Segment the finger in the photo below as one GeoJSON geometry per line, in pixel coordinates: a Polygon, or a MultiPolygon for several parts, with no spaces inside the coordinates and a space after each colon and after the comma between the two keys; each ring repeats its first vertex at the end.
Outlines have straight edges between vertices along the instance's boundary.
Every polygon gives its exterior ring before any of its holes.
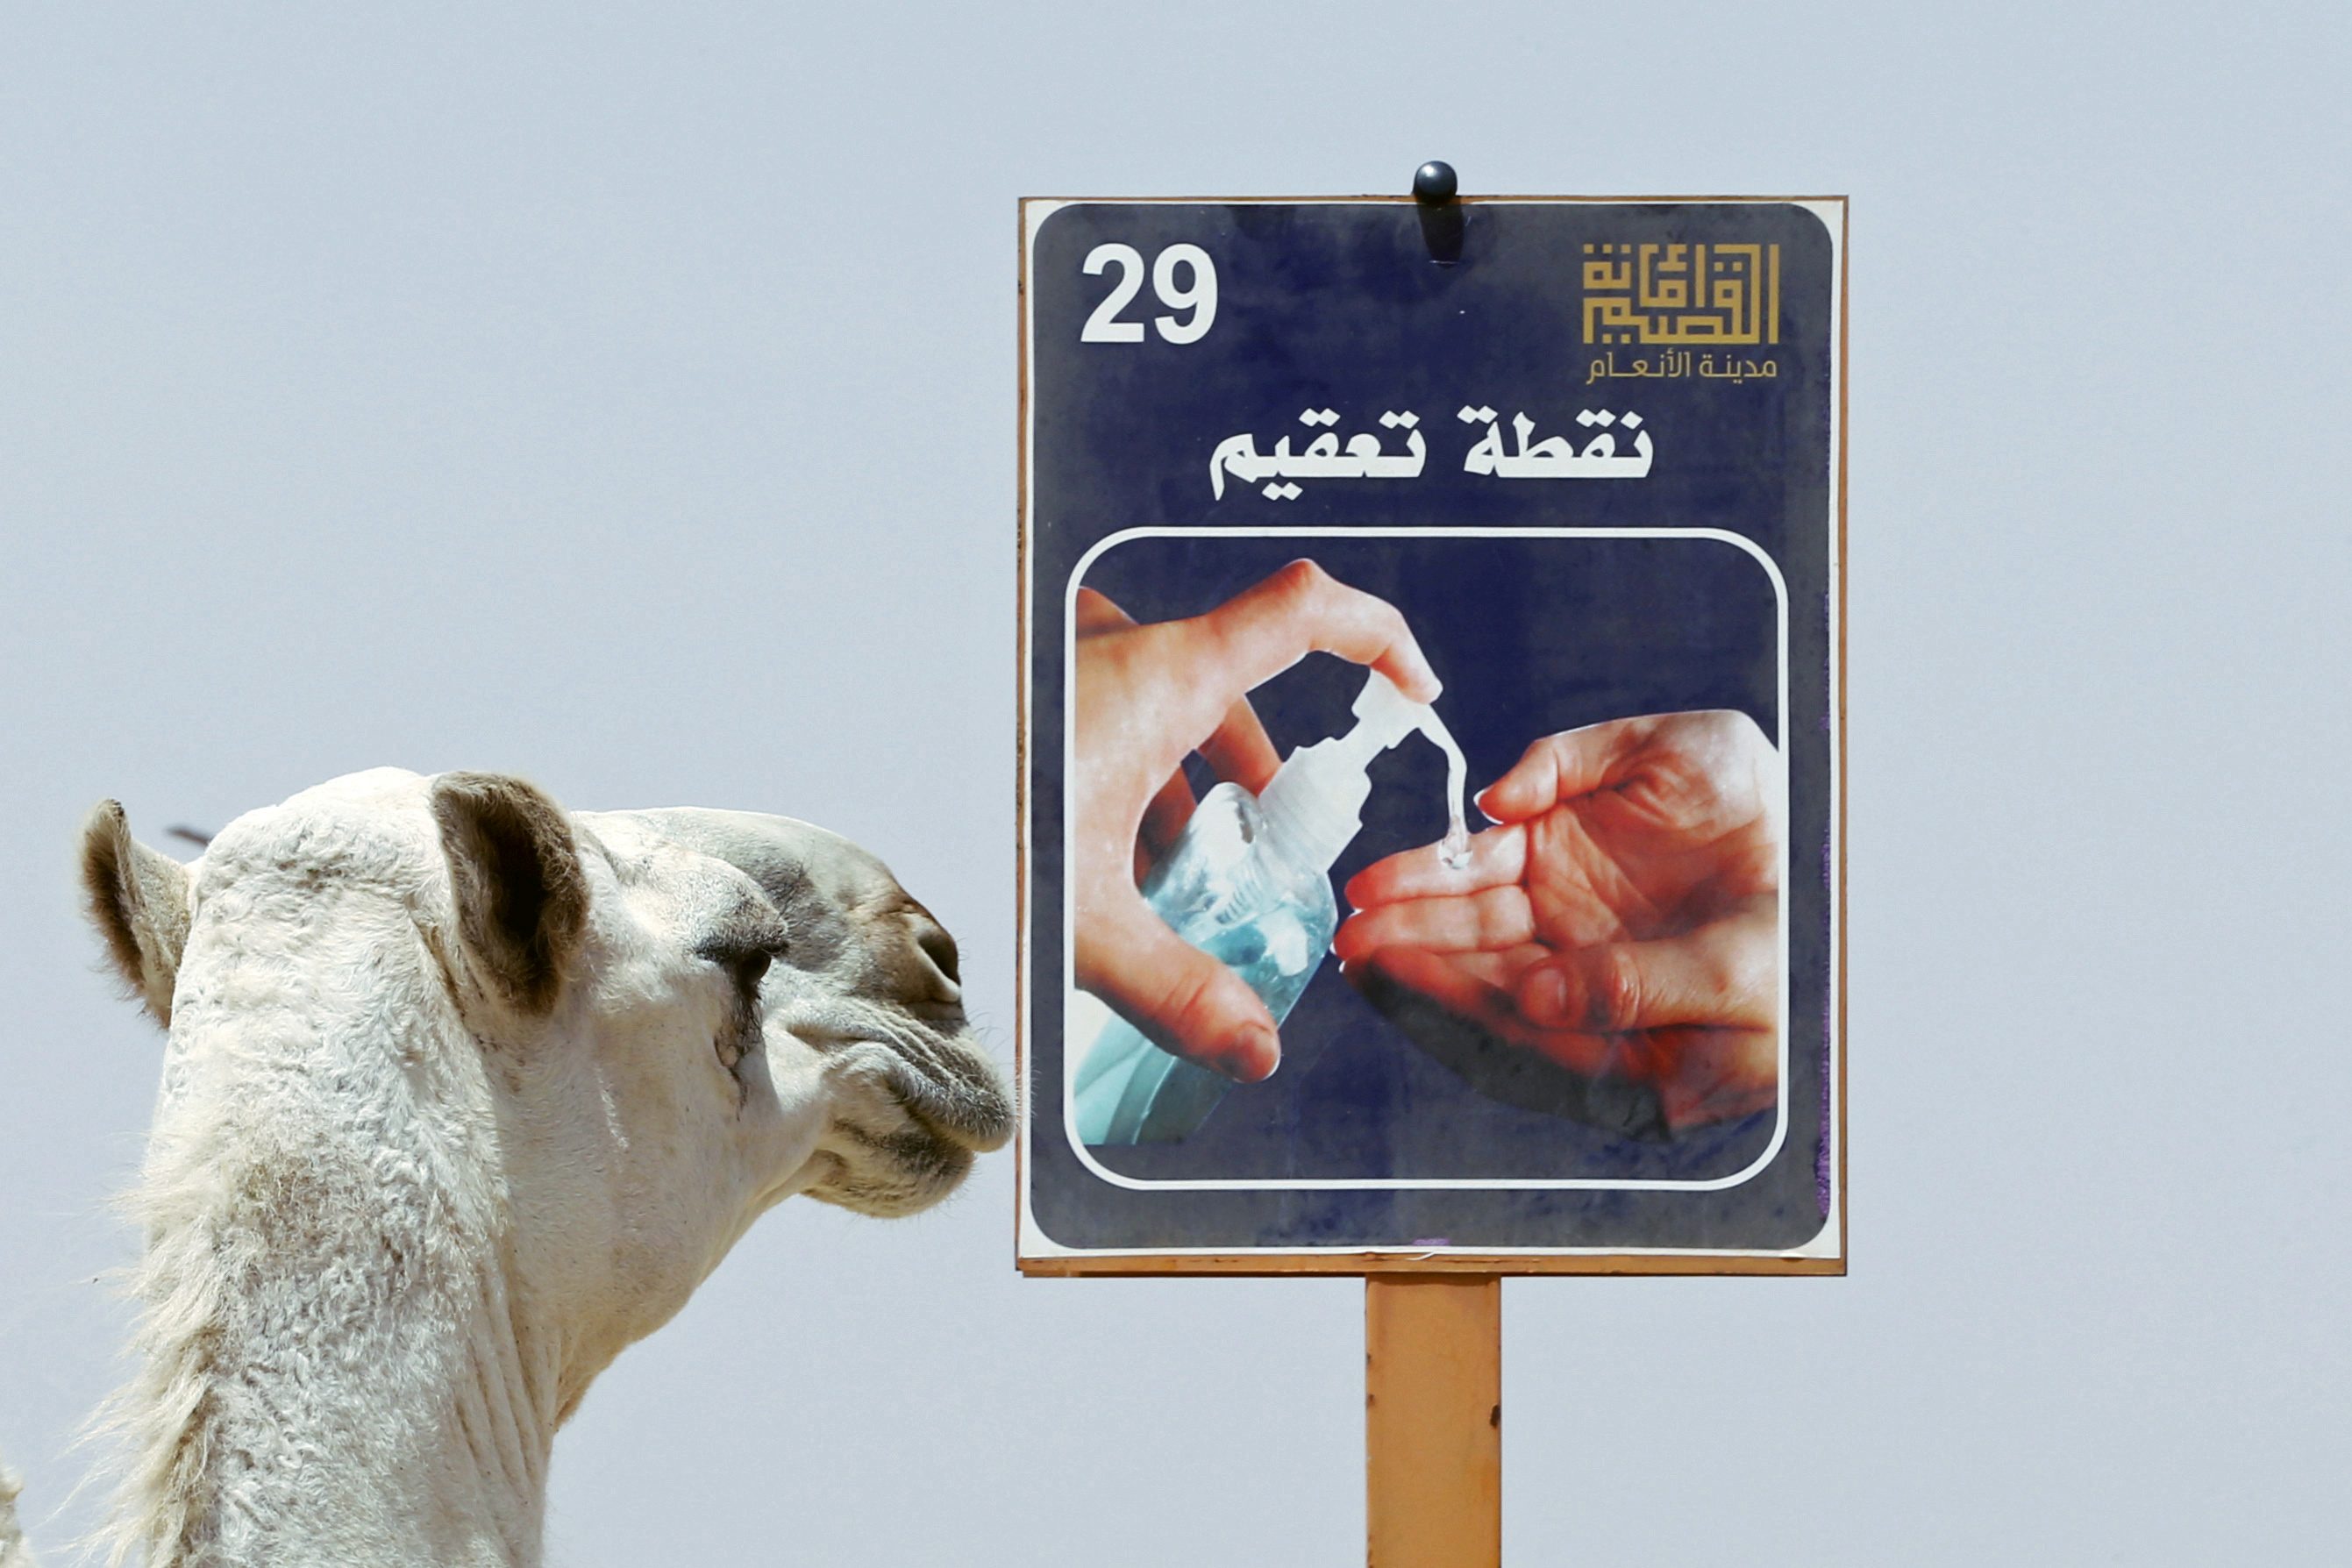
{"type": "MultiPolygon", "coordinates": [[[[1502,1011],[1525,1026],[1513,994],[1517,976],[1532,964],[1549,958],[1552,951],[1539,944],[1530,943],[1496,951],[1430,953],[1430,957],[1455,973],[1491,988],[1497,994],[1502,1011]]],[[[1407,952],[1426,951],[1400,946],[1374,951],[1343,962],[1343,971],[1358,974],[1407,952]]]]}
{"type": "Polygon", "coordinates": [[[1646,1082],[1646,1037],[1636,1035],[1609,1035],[1574,1029],[1550,1029],[1533,1027],[1522,1018],[1514,1026],[1497,1031],[1539,1056],[1588,1079],[1619,1079],[1646,1082]]]}
{"type": "Polygon", "coordinates": [[[1262,794],[1281,764],[1276,748],[1245,697],[1229,707],[1218,728],[1198,749],[1221,780],[1235,783],[1255,795],[1262,794]]]}
{"type": "Polygon", "coordinates": [[[1499,950],[1445,954],[1446,961],[1464,973],[1509,994],[1513,994],[1518,975],[1533,963],[1550,957],[1550,950],[1534,942],[1499,950]]]}
{"type": "Polygon", "coordinates": [[[1110,908],[1086,911],[1087,936],[1078,983],[1108,1003],[1161,1048],[1244,1083],[1270,1077],[1280,1060],[1275,1023],[1265,1005],[1240,977],[1217,961],[1180,939],[1131,891],[1123,899],[1106,900],[1110,908]]]}
{"type": "Polygon", "coordinates": [[[1400,612],[1383,600],[1338,583],[1312,561],[1299,559],[1190,624],[1209,643],[1230,689],[1248,690],[1291,666],[1310,651],[1328,652],[1381,671],[1412,701],[1432,702],[1443,689],[1400,612]]]}
{"type": "Polygon", "coordinates": [[[1383,982],[1425,996],[1449,1012],[1481,1024],[1499,1034],[1525,1030],[1510,993],[1454,958],[1412,947],[1384,948],[1347,967],[1346,973],[1359,987],[1375,991],[1383,982]]]}
{"type": "Polygon", "coordinates": [[[1533,911],[1525,891],[1516,885],[1491,889],[1468,896],[1412,900],[1374,907],[1350,917],[1335,938],[1334,949],[1344,962],[1368,956],[1383,948],[1403,946],[1441,952],[1503,951],[1529,942],[1534,935],[1533,911]]]}
{"type": "Polygon", "coordinates": [[[1637,748],[1654,727],[1655,720],[1644,717],[1612,721],[1545,737],[1530,743],[1517,763],[1475,799],[1478,805],[1492,820],[1507,823],[1522,821],[1563,802],[1601,788],[1613,768],[1637,748]]]}
{"type": "Polygon", "coordinates": [[[1189,820],[1195,804],[1188,781],[1181,768],[1173,773],[1148,804],[1139,828],[1136,846],[1136,881],[1140,882],[1144,874],[1171,850],[1189,820]]]}
{"type": "Polygon", "coordinates": [[[1656,1079],[1664,1114],[1671,1130],[1736,1119],[1773,1106],[1779,1094],[1779,1041],[1777,1029],[1692,1028],[1670,1030],[1653,1046],[1663,1069],[1656,1079]]]}
{"type": "Polygon", "coordinates": [[[1101,631],[1133,626],[1134,622],[1118,605],[1097,590],[1081,586],[1076,595],[1073,613],[1074,630],[1077,637],[1083,637],[1101,631]]]}
{"type": "MultiPolygon", "coordinates": [[[[1456,976],[1474,981],[1492,990],[1499,1017],[1508,1017],[1526,1028],[1512,993],[1517,977],[1530,963],[1549,956],[1549,950],[1532,944],[1496,952],[1431,952],[1429,956],[1456,976]]],[[[1382,964],[1384,954],[1397,955],[1423,950],[1398,947],[1380,950],[1342,964],[1344,973],[1357,974],[1382,964]]]]}
{"type": "Polygon", "coordinates": [[[1643,1044],[1642,1037],[1607,1035],[1583,1029],[1538,1027],[1528,1019],[1513,993],[1515,979],[1526,963],[1503,953],[1441,953],[1412,947],[1383,948],[1348,967],[1347,972],[1361,986],[1372,976],[1411,989],[1485,1026],[1497,1036],[1534,1050],[1562,1066],[1590,1076],[1623,1069],[1643,1044]]]}
{"type": "Polygon", "coordinates": [[[1348,969],[1348,976],[1385,1011],[1391,1011],[1396,989],[1411,992],[1591,1081],[1619,1080],[1650,1086],[1656,1093],[1661,1115],[1670,1131],[1735,1119],[1771,1107],[1779,1094],[1778,1030],[1680,1026],[1632,1035],[1531,1027],[1496,975],[1509,961],[1498,954],[1444,955],[1393,947],[1348,969]]]}
{"type": "Polygon", "coordinates": [[[1349,904],[1359,910],[1402,900],[1464,894],[1488,888],[1517,884],[1527,870],[1527,830],[1515,826],[1475,834],[1470,840],[1471,860],[1468,868],[1457,872],[1444,866],[1441,845],[1430,845],[1386,858],[1363,869],[1349,881],[1344,890],[1349,904]]]}
{"type": "Polygon", "coordinates": [[[1652,942],[1599,943],[1563,952],[1521,974],[1516,991],[1521,1010],[1537,1026],[1612,1033],[1681,1025],[1765,1028],[1778,1026],[1777,910],[1707,924],[1682,936],[1652,942]]]}

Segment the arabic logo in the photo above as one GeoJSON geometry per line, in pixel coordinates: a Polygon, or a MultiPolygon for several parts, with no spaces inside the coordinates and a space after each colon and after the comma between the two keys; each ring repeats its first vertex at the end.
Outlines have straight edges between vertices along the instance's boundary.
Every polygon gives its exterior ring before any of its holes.
{"type": "Polygon", "coordinates": [[[1775,358],[1736,360],[1727,353],[1723,355],[1720,369],[1712,352],[1695,360],[1690,351],[1668,348],[1654,357],[1633,358],[1627,367],[1617,366],[1614,349],[1591,362],[1587,380],[1588,386],[1602,379],[1631,378],[1663,379],[1695,378],[1738,383],[1749,380],[1778,378],[1779,369],[1775,358]]]}
{"type": "Polygon", "coordinates": [[[1780,247],[1775,244],[1591,243],[1583,245],[1583,342],[1587,344],[1696,345],[1699,347],[1779,342],[1780,247]]]}

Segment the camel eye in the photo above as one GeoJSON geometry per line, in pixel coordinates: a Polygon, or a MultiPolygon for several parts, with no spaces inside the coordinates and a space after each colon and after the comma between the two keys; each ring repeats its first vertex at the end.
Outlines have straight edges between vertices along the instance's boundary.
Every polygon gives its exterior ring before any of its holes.
{"type": "Polygon", "coordinates": [[[735,957],[732,966],[738,989],[748,997],[757,995],[761,983],[772,964],[774,954],[761,948],[735,957]]]}
{"type": "Polygon", "coordinates": [[[783,953],[786,944],[781,930],[730,932],[698,945],[696,955],[730,974],[740,995],[754,999],[774,959],[783,953]]]}
{"type": "Polygon", "coordinates": [[[775,946],[762,945],[706,949],[701,956],[729,973],[736,994],[732,1024],[714,1041],[720,1064],[730,1072],[737,1072],[743,1058],[762,1048],[760,986],[776,954],[775,946]]]}

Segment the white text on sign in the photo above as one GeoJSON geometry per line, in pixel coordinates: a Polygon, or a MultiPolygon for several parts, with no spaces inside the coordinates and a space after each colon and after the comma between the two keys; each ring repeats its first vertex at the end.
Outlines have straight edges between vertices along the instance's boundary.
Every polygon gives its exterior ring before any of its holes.
{"type": "MultiPolygon", "coordinates": [[[[1260,493],[1271,500],[1296,500],[1304,492],[1295,479],[1416,479],[1423,470],[1428,450],[1415,412],[1390,410],[1379,416],[1383,427],[1406,432],[1403,453],[1383,453],[1381,437],[1368,431],[1352,436],[1343,444],[1330,428],[1340,417],[1335,410],[1308,408],[1298,416],[1302,425],[1325,427],[1301,450],[1293,452],[1291,436],[1281,436],[1271,453],[1259,454],[1254,434],[1234,435],[1218,443],[1208,462],[1213,499],[1223,500],[1228,473],[1251,486],[1265,480],[1260,493]]],[[[1462,470],[1505,479],[1636,479],[1648,477],[1655,453],[1643,417],[1634,411],[1580,410],[1574,418],[1592,436],[1580,451],[1562,435],[1534,441],[1536,423],[1522,411],[1511,418],[1517,450],[1508,450],[1493,406],[1465,405],[1456,412],[1461,423],[1486,426],[1480,438],[1465,455],[1462,470]],[[1616,430],[1633,436],[1631,455],[1618,454],[1616,430]]]]}
{"type": "MultiPolygon", "coordinates": [[[[1155,295],[1171,311],[1192,312],[1184,321],[1172,314],[1156,315],[1152,323],[1161,338],[1171,343],[1185,344],[1199,341],[1208,332],[1215,319],[1218,299],[1217,277],[1213,262],[1203,248],[1181,242],[1163,248],[1152,262],[1150,276],[1155,295]],[[1178,288],[1177,278],[1180,267],[1191,274],[1190,287],[1178,288]]],[[[1079,336],[1086,342],[1140,342],[1145,335],[1142,322],[1118,320],[1119,314],[1139,293],[1144,275],[1142,256],[1134,247],[1108,241],[1092,247],[1081,267],[1084,273],[1097,277],[1115,265],[1121,277],[1087,319],[1079,336]]]]}

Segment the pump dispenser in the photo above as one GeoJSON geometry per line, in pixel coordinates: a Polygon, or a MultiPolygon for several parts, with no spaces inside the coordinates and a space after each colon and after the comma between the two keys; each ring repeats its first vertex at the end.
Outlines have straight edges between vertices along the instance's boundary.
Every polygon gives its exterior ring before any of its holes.
{"type": "MultiPolygon", "coordinates": [[[[1371,760],[1419,730],[1446,752],[1449,826],[1441,853],[1456,870],[1467,864],[1467,831],[1463,807],[1467,763],[1433,709],[1406,700],[1384,676],[1373,671],[1352,706],[1357,722],[1347,734],[1297,749],[1278,770],[1260,800],[1233,783],[1220,784],[1203,795],[1174,846],[1141,885],[1145,900],[1182,939],[1223,963],[1253,987],[1278,1024],[1287,1016],[1328,952],[1339,919],[1328,872],[1360,828],[1371,760]]],[[[1074,1088],[1077,1136],[1089,1146],[1176,1142],[1196,1131],[1232,1085],[1223,1076],[1157,1048],[1123,1018],[1114,1016],[1097,1034],[1079,1068],[1074,1088]]]]}

